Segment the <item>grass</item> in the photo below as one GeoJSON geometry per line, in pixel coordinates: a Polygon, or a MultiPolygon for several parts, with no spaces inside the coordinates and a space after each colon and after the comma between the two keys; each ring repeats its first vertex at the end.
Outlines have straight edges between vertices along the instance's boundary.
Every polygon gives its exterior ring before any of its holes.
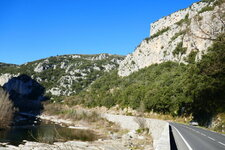
{"type": "Polygon", "coordinates": [[[77,110],[75,108],[67,106],[68,105],[58,104],[49,104],[45,106],[45,110],[44,112],[49,115],[56,115],[62,117],[60,118],[69,119],[75,121],[79,121],[81,120],[89,122],[95,122],[102,118],[100,116],[100,115],[94,111],[91,111],[77,110]]]}
{"type": "Polygon", "coordinates": [[[79,124],[84,125],[87,127],[89,127],[99,131],[100,132],[104,134],[102,135],[106,135],[109,131],[118,133],[121,129],[120,126],[101,117],[99,113],[98,114],[96,110],[87,109],[80,106],[76,106],[70,107],[68,105],[62,104],[46,104],[45,107],[44,114],[52,116],[56,116],[61,119],[63,119],[70,120],[74,122],[74,124],[79,124]]]}
{"type": "Polygon", "coordinates": [[[46,132],[39,132],[36,137],[33,134],[32,137],[33,137],[35,141],[43,143],[53,144],[55,142],[64,142],[73,140],[86,141],[94,141],[98,139],[100,137],[91,130],[86,130],[74,129],[70,129],[58,128],[60,129],[55,129],[50,135],[48,130],[47,135],[46,132]]]}

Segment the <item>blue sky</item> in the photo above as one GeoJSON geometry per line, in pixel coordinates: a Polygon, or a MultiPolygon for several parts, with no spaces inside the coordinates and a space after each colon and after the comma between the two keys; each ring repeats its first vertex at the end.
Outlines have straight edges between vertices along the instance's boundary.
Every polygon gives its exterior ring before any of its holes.
{"type": "Polygon", "coordinates": [[[185,8],[198,0],[113,0],[0,0],[0,62],[19,64],[51,56],[66,54],[88,54],[107,53],[125,55],[134,51],[135,48],[144,38],[149,36],[150,24],[151,23],[180,9],[185,8]]]}

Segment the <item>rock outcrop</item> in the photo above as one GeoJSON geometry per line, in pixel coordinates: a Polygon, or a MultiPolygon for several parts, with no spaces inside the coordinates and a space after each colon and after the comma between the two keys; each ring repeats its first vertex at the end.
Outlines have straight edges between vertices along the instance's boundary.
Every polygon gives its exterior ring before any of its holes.
{"type": "Polygon", "coordinates": [[[44,87],[43,87],[37,82],[28,76],[26,75],[21,75],[17,77],[14,77],[11,79],[6,83],[3,86],[6,91],[10,93],[13,92],[14,92],[20,95],[27,96],[34,100],[41,100],[40,96],[44,93],[44,87]]]}
{"type": "Polygon", "coordinates": [[[2,74],[0,77],[0,86],[2,86],[6,83],[12,78],[18,76],[18,75],[11,74],[9,73],[4,73],[6,74],[2,74]]]}
{"type": "Polygon", "coordinates": [[[45,90],[46,89],[37,82],[30,77],[26,75],[19,75],[21,76],[11,78],[8,82],[3,85],[3,88],[8,92],[10,96],[9,98],[13,101],[14,105],[18,110],[20,112],[27,112],[32,113],[39,114],[43,107],[42,106],[41,101],[45,100],[44,94],[45,90]]]}
{"type": "Polygon", "coordinates": [[[133,72],[156,63],[161,63],[167,61],[175,61],[181,63],[187,63],[188,58],[190,55],[194,56],[196,61],[200,59],[203,54],[207,52],[207,48],[211,45],[213,41],[219,34],[225,30],[224,24],[225,20],[224,14],[225,12],[225,4],[224,0],[213,0],[206,2],[203,1],[196,3],[185,9],[178,11],[155,22],[151,24],[150,37],[143,40],[133,53],[128,55],[120,64],[118,74],[121,76],[128,76],[133,72]]]}

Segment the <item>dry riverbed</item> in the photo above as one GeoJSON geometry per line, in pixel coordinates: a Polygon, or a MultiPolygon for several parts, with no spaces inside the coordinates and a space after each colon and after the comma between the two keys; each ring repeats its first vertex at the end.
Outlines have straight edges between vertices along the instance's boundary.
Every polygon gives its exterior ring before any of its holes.
{"type": "Polygon", "coordinates": [[[97,149],[112,150],[140,149],[146,149],[150,150],[154,148],[152,148],[152,138],[145,129],[137,130],[128,130],[120,128],[120,126],[114,123],[110,122],[105,119],[101,118],[98,114],[99,112],[94,111],[94,112],[87,109],[79,108],[80,109],[71,108],[63,106],[50,106],[50,105],[46,107],[48,111],[44,112],[44,114],[40,116],[41,119],[48,120],[66,127],[70,128],[86,130],[91,130],[95,132],[97,137],[95,141],[75,141],[59,142],[55,142],[52,144],[37,142],[24,141],[24,144],[21,144],[18,146],[7,145],[7,143],[0,143],[0,150],[46,150],[50,149],[59,150],[93,150],[97,149]],[[58,115],[52,115],[56,113],[58,115]]]}

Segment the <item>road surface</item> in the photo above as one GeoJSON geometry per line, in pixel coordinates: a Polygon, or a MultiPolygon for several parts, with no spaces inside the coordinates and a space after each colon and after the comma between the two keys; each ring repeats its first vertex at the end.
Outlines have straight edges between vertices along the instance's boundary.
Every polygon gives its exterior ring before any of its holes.
{"type": "Polygon", "coordinates": [[[225,150],[225,135],[210,131],[197,127],[186,125],[175,123],[170,123],[171,129],[177,149],[180,150],[225,150]]]}

